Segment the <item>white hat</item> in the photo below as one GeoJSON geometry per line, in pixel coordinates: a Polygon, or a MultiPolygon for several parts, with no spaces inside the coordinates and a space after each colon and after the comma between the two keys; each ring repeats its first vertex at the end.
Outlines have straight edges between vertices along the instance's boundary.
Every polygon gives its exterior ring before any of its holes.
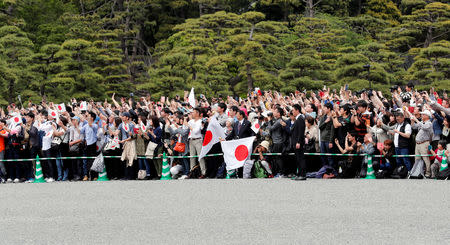
{"type": "Polygon", "coordinates": [[[269,150],[270,143],[269,142],[265,140],[266,141],[262,141],[260,144],[260,146],[264,147],[265,148],[267,149],[265,150],[269,150]]]}
{"type": "Polygon", "coordinates": [[[429,110],[425,110],[421,112],[420,113],[420,114],[425,115],[427,115],[430,119],[431,117],[431,112],[429,110]]]}

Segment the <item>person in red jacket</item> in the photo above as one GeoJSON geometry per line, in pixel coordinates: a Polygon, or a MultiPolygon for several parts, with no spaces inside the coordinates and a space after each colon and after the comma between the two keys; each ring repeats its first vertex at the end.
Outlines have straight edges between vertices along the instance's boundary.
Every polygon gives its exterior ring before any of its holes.
{"type": "MultiPolygon", "coordinates": [[[[6,126],[6,121],[3,119],[1,119],[0,122],[0,160],[3,160],[5,155],[5,138],[7,138],[9,137],[9,133],[5,130],[6,126]]],[[[0,181],[1,183],[5,183],[6,179],[7,171],[6,173],[5,163],[2,161],[0,161],[0,181]]]]}

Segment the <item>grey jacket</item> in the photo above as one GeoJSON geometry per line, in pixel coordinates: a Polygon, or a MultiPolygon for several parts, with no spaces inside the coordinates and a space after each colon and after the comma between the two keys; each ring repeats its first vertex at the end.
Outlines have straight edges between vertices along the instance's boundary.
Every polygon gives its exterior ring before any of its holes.
{"type": "Polygon", "coordinates": [[[268,127],[267,127],[270,133],[272,140],[274,144],[278,144],[285,143],[286,139],[285,134],[285,132],[281,124],[282,118],[278,119],[273,123],[272,121],[269,122],[268,127]]]}
{"type": "Polygon", "coordinates": [[[182,126],[181,126],[176,129],[174,129],[170,126],[167,127],[167,128],[171,136],[176,135],[181,135],[181,143],[184,143],[185,145],[185,151],[183,154],[183,155],[188,153],[189,151],[188,137],[189,135],[189,128],[182,126]]]}
{"type": "Polygon", "coordinates": [[[325,123],[325,121],[327,117],[327,115],[325,115],[321,117],[319,123],[320,137],[320,141],[323,142],[328,142],[333,143],[334,141],[334,127],[333,122],[331,119],[329,122],[325,123]]]}

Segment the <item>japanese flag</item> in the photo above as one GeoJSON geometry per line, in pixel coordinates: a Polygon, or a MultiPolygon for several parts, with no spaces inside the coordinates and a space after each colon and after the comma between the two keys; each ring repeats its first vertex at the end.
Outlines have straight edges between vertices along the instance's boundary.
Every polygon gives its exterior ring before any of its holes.
{"type": "Polygon", "coordinates": [[[256,87],[255,89],[255,93],[259,95],[260,96],[262,96],[262,93],[259,87],[256,87]]]}
{"type": "Polygon", "coordinates": [[[120,147],[119,141],[118,137],[115,137],[115,138],[109,141],[106,145],[104,149],[105,151],[108,150],[112,150],[119,149],[120,147]]]}
{"type": "Polygon", "coordinates": [[[224,159],[227,166],[226,169],[229,170],[236,169],[243,166],[246,160],[250,158],[252,150],[252,146],[254,141],[256,137],[252,136],[253,137],[249,137],[236,140],[226,141],[220,141],[224,155],[224,159]]]}
{"type": "Polygon", "coordinates": [[[254,120],[256,121],[253,121],[251,129],[253,130],[256,135],[259,131],[260,129],[260,127],[261,126],[258,121],[259,120],[254,120]]]}
{"type": "Polygon", "coordinates": [[[22,119],[20,115],[21,114],[15,113],[14,113],[12,118],[11,119],[11,124],[14,125],[22,123],[22,119]]]}
{"type": "Polygon", "coordinates": [[[127,123],[123,123],[122,125],[123,129],[127,132],[129,131],[129,125],[127,123]]]}
{"type": "Polygon", "coordinates": [[[196,105],[194,91],[194,89],[193,86],[189,94],[188,99],[189,104],[190,104],[194,109],[196,105]]]}
{"type": "Polygon", "coordinates": [[[54,110],[49,110],[49,115],[53,118],[58,118],[58,112],[54,110]]]}
{"type": "Polygon", "coordinates": [[[57,111],[61,113],[66,111],[66,108],[64,103],[56,105],[57,111]]]}
{"type": "Polygon", "coordinates": [[[87,105],[86,101],[82,101],[80,105],[80,110],[83,111],[87,111],[87,105]]]}
{"type": "Polygon", "coordinates": [[[140,124],[140,129],[144,132],[145,132],[147,128],[145,124],[142,122],[140,124]]]}
{"type": "Polygon", "coordinates": [[[208,125],[207,130],[204,137],[201,151],[199,155],[199,159],[201,159],[209,152],[213,145],[219,142],[219,138],[221,138],[225,139],[225,134],[222,128],[215,117],[213,116],[210,121],[208,125]]]}

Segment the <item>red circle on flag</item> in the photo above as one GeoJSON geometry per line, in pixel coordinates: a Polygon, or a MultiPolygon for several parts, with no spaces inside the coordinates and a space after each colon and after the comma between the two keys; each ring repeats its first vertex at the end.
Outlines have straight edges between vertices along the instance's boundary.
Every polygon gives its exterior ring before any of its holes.
{"type": "Polygon", "coordinates": [[[204,146],[208,145],[211,141],[212,140],[212,136],[213,136],[211,131],[209,129],[205,134],[204,140],[203,142],[203,146],[204,146]]]}
{"type": "Polygon", "coordinates": [[[60,104],[58,107],[59,110],[62,110],[62,106],[60,104]]]}
{"type": "Polygon", "coordinates": [[[19,118],[17,117],[15,117],[14,120],[17,124],[19,122],[19,118]]]}
{"type": "Polygon", "coordinates": [[[50,114],[54,117],[56,116],[56,113],[54,111],[50,114]]]}
{"type": "Polygon", "coordinates": [[[255,126],[256,129],[259,129],[260,127],[259,123],[258,122],[255,126]]]}
{"type": "Polygon", "coordinates": [[[244,145],[240,145],[236,148],[235,152],[235,156],[238,161],[242,161],[246,159],[247,159],[249,153],[248,152],[248,148],[244,145]]]}

